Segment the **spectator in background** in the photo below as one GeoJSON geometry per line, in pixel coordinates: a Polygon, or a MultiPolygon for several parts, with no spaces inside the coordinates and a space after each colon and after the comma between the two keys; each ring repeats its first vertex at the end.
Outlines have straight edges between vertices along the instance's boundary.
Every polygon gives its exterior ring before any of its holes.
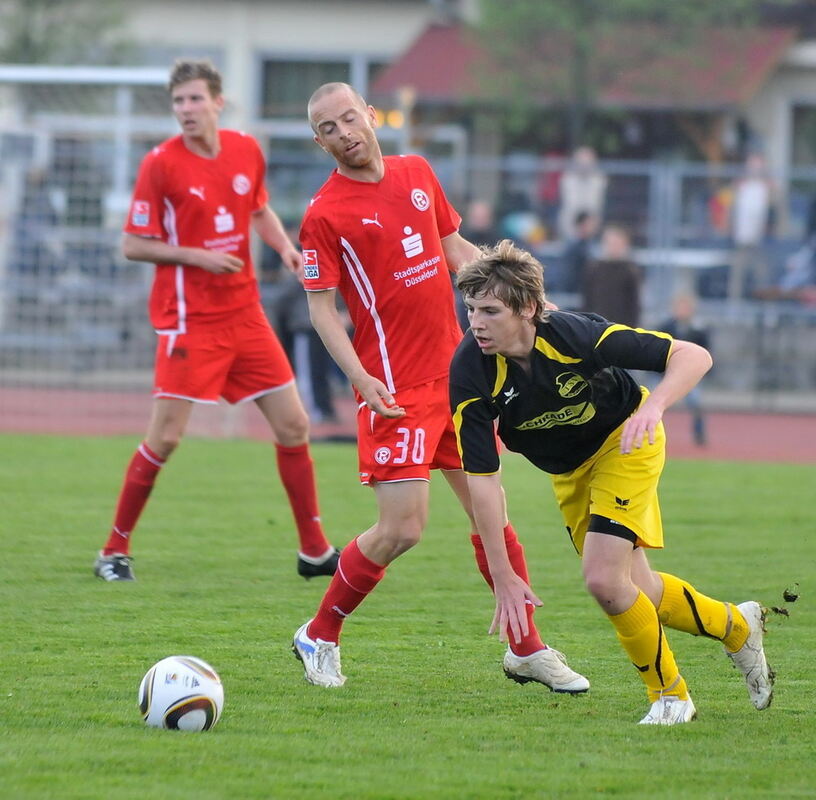
{"type": "Polygon", "coordinates": [[[600,258],[590,263],[585,274],[583,284],[583,310],[594,312],[606,318],[634,328],[639,327],[641,271],[632,258],[630,237],[627,231],[620,226],[611,224],[604,227],[601,238],[601,249],[600,258]]]}
{"type": "Polygon", "coordinates": [[[580,211],[576,216],[574,222],[575,236],[568,241],[563,253],[560,273],[555,280],[550,279],[551,291],[580,295],[584,283],[584,276],[592,259],[592,251],[598,230],[598,218],[594,215],[587,211],[580,211]]]}
{"type": "Polygon", "coordinates": [[[279,299],[278,318],[282,340],[294,369],[300,394],[311,420],[316,423],[337,422],[332,393],[331,377],[335,371],[334,363],[311,324],[307,299],[300,280],[290,272],[282,272],[280,280],[282,284],[279,299]]]}
{"type": "MultiPolygon", "coordinates": [[[[297,384],[303,403],[312,422],[319,423],[332,423],[337,421],[332,388],[332,376],[342,377],[311,324],[309,316],[308,305],[301,281],[286,267],[278,253],[269,247],[264,247],[261,264],[263,293],[265,311],[287,354],[294,370],[297,384]]],[[[297,229],[291,230],[287,225],[286,232],[293,240],[297,238],[297,229]]]]}
{"type": "Polygon", "coordinates": [[[734,250],[732,262],[728,277],[727,296],[730,301],[739,300],[751,291],[763,288],[769,284],[768,265],[764,244],[768,232],[775,196],[775,187],[768,173],[765,160],[759,153],[748,155],[743,176],[735,183],[731,213],[731,228],[734,250]]]}
{"type": "Polygon", "coordinates": [[[805,230],[805,236],[806,240],[810,240],[816,237],[816,194],[811,199],[809,206],[805,230]]]}
{"type": "MultiPolygon", "coordinates": [[[[692,342],[707,350],[709,349],[709,332],[695,320],[696,304],[696,297],[687,291],[676,295],[672,303],[672,315],[658,326],[658,330],[668,333],[674,338],[692,342]]],[[[706,431],[705,420],[701,402],[700,384],[696,384],[687,394],[684,401],[692,416],[692,435],[696,444],[701,446],[706,444],[706,431]]]]}
{"type": "MultiPolygon", "coordinates": [[[[490,202],[478,198],[472,200],[467,207],[464,221],[460,233],[465,239],[478,246],[493,246],[501,238],[495,221],[495,210],[490,202]]],[[[455,285],[455,273],[451,273],[451,278],[453,282],[457,316],[463,331],[467,330],[469,326],[466,309],[460,293],[455,285]]]]}
{"type": "Polygon", "coordinates": [[[785,260],[783,272],[776,284],[755,291],[753,295],[761,299],[795,301],[809,307],[816,307],[816,195],[811,200],[805,222],[805,232],[803,241],[800,247],[785,260]]]}
{"type": "Polygon", "coordinates": [[[560,177],[560,207],[558,219],[558,232],[561,240],[570,240],[576,238],[575,220],[580,212],[587,212],[600,221],[603,217],[608,178],[598,166],[596,153],[592,148],[584,146],[577,149],[574,153],[570,163],[560,177]]]}
{"type": "Polygon", "coordinates": [[[553,231],[557,230],[557,221],[559,208],[560,190],[560,183],[563,172],[564,152],[556,149],[543,153],[542,157],[544,165],[537,184],[537,199],[548,230],[553,231]]]}
{"type": "Polygon", "coordinates": [[[499,233],[496,226],[494,208],[490,202],[480,199],[474,199],[468,205],[463,226],[463,233],[470,241],[478,246],[493,246],[499,238],[499,233]]]}

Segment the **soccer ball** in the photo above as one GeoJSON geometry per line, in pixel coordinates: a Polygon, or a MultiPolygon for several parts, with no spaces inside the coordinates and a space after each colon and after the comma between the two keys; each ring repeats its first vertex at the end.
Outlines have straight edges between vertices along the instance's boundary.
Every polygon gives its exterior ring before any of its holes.
{"type": "Polygon", "coordinates": [[[176,730],[197,731],[208,730],[214,726],[220,717],[224,702],[223,686],[218,675],[212,667],[202,660],[191,656],[171,656],[161,660],[151,667],[142,679],[139,689],[139,707],[147,726],[176,730]]]}

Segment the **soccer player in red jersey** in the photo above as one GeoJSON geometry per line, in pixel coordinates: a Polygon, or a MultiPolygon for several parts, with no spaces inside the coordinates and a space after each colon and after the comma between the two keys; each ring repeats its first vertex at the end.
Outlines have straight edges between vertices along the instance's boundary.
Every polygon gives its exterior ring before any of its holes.
{"type": "Polygon", "coordinates": [[[161,469],[180,442],[194,403],[215,404],[221,396],[231,403],[254,400],[275,435],[278,470],[289,499],[299,535],[298,572],[305,577],[334,574],[339,552],[328,542],[321,527],[313,466],[308,444],[309,422],[297,391],[291,367],[264,314],[250,251],[250,228],[279,253],[286,267],[302,276],[302,258],[269,204],[265,184],[265,162],[257,141],[238,131],[219,129],[219,117],[224,105],[220,74],[208,61],[177,61],[168,81],[173,111],[182,132],[153,149],[142,162],[124,232],[123,250],[127,259],[157,264],[149,304],[150,319],[158,335],[152,413],[145,439],[137,449],[127,469],[110,535],[95,563],[93,573],[107,581],[133,580],[129,540],[161,469]]]}
{"type": "MultiPolygon", "coordinates": [[[[309,101],[309,118],[318,144],[335,159],[337,168],[311,201],[301,226],[304,274],[312,321],[328,350],[354,386],[358,399],[358,453],[361,483],[374,487],[378,509],[378,521],[344,548],[336,572],[316,614],[296,632],[292,648],[304,665],[306,681],[331,688],[346,682],[341,670],[339,642],[342,624],[384,576],[387,565],[418,542],[427,521],[430,469],[441,469],[471,520],[471,537],[480,571],[492,586],[484,550],[473,523],[466,478],[462,470],[449,408],[447,381],[450,359],[462,336],[456,317],[449,271],[479,255],[479,250],[458,234],[460,220],[427,162],[418,156],[383,157],[375,133],[376,113],[350,85],[332,82],[319,88],[309,101]],[[353,342],[349,337],[334,303],[339,289],[354,323],[353,342]]],[[[568,667],[563,655],[545,645],[533,623],[533,604],[504,656],[505,673],[517,682],[538,681],[559,692],[578,693],[588,690],[588,681],[568,667]]],[[[511,525],[505,519],[504,538],[508,556],[518,574],[528,579],[524,554],[511,525]]]]}

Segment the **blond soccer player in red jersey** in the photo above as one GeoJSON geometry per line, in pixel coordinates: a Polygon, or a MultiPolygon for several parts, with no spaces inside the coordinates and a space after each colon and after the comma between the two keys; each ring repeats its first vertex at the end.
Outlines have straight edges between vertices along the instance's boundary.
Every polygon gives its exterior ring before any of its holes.
{"type": "MultiPolygon", "coordinates": [[[[304,665],[306,681],[325,687],[343,686],[339,642],[343,622],[383,578],[387,565],[418,542],[427,521],[430,469],[440,468],[470,518],[472,540],[479,568],[487,582],[493,585],[484,551],[473,522],[466,478],[462,470],[449,408],[447,378],[451,357],[462,336],[457,320],[449,272],[480,254],[478,249],[458,234],[460,217],[450,204],[428,163],[418,156],[383,157],[375,134],[375,112],[350,85],[332,82],[319,88],[309,101],[308,111],[316,142],[335,160],[337,168],[312,199],[300,231],[311,320],[329,351],[354,386],[358,399],[358,453],[361,483],[374,487],[378,510],[378,521],[344,548],[336,572],[314,618],[298,628],[292,648],[304,665]],[[338,290],[346,303],[354,326],[353,340],[349,338],[335,303],[338,290]]],[[[588,680],[569,668],[562,654],[543,643],[533,621],[533,604],[505,653],[504,668],[507,676],[520,682],[537,681],[558,692],[581,693],[589,688],[588,680]]],[[[518,574],[528,580],[524,554],[511,525],[505,519],[504,536],[508,556],[518,574]]]]}
{"type": "Polygon", "coordinates": [[[137,449],[127,469],[110,535],[95,563],[94,574],[107,581],[134,580],[129,540],[160,470],[182,439],[194,403],[215,404],[221,396],[231,403],[253,400],[268,422],[275,437],[278,470],[289,499],[299,535],[298,572],[306,578],[334,573],[340,552],[326,540],[320,521],[313,465],[308,446],[309,421],[297,391],[291,366],[264,314],[250,251],[250,228],[279,253],[286,267],[302,276],[302,258],[267,201],[264,158],[255,139],[237,131],[219,129],[219,118],[224,106],[220,73],[207,61],[177,61],[172,70],[169,85],[173,111],[182,132],[153,149],[142,162],[124,232],[123,253],[129,259],[157,264],[149,304],[150,319],[158,335],[152,413],[145,439],[137,449]]]}

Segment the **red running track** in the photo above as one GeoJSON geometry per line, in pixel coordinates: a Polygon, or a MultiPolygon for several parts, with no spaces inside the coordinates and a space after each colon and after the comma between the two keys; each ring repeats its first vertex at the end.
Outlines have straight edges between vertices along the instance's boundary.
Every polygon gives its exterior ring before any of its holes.
{"type": "MultiPolygon", "coordinates": [[[[669,457],[816,464],[816,415],[765,414],[741,412],[711,412],[707,414],[708,441],[704,447],[693,443],[689,414],[682,410],[671,410],[665,416],[669,457]]],[[[121,392],[50,389],[46,390],[0,387],[0,432],[16,432],[76,435],[142,435],[147,425],[151,401],[148,392],[125,391],[121,392]]],[[[271,436],[262,416],[250,406],[229,407],[225,405],[196,407],[188,431],[190,435],[270,440],[271,436]]],[[[349,396],[337,400],[338,420],[335,424],[313,424],[313,440],[353,439],[355,434],[355,404],[349,396]]]]}

